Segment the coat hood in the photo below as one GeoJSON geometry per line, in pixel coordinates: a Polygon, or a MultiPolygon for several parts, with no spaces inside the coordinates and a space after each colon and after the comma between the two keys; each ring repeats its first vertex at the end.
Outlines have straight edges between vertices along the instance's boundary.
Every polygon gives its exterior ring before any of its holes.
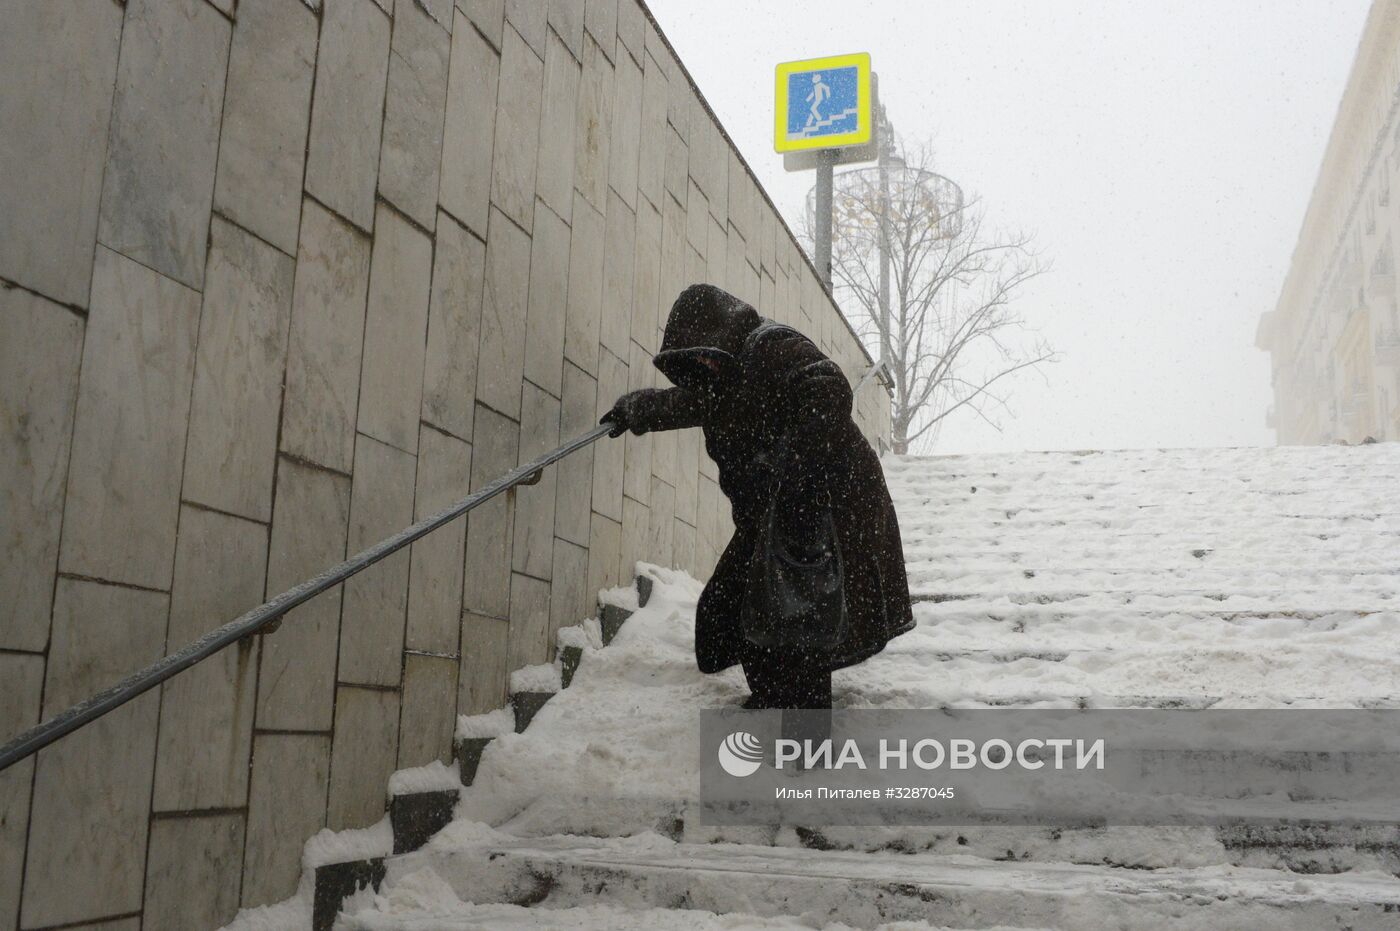
{"type": "Polygon", "coordinates": [[[661,349],[652,362],[675,385],[688,387],[712,378],[714,374],[700,361],[704,358],[716,359],[723,365],[730,363],[740,353],[745,339],[762,322],[758,311],[747,303],[719,288],[708,284],[696,284],[686,288],[673,303],[665,329],[661,349]]]}

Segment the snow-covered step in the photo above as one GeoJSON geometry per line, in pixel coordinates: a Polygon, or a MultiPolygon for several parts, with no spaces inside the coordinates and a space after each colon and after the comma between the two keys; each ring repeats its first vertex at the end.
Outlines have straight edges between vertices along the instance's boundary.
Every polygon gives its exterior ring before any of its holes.
{"type": "MultiPolygon", "coordinates": [[[[987,636],[984,624],[969,623],[960,628],[920,627],[862,666],[836,672],[833,682],[837,705],[850,708],[1009,707],[1158,708],[1391,708],[1400,706],[1400,657],[1368,646],[1365,638],[1338,633],[1295,635],[1296,624],[1251,636],[1247,625],[1239,624],[1237,637],[1212,637],[1194,624],[1183,624],[1181,637],[1158,631],[1159,639],[1135,639],[1132,624],[1110,623],[1093,632],[1081,622],[1045,628],[1004,626],[999,637],[987,636]]],[[[1385,638],[1383,631],[1368,636],[1385,638]]]]}
{"type": "MultiPolygon", "coordinates": [[[[974,570],[985,560],[1017,560],[1024,567],[1067,564],[1072,567],[1116,564],[1127,559],[1146,562],[1163,569],[1184,569],[1208,565],[1216,569],[1288,568],[1287,555],[1302,550],[1330,558],[1317,568],[1332,571],[1384,571],[1395,566],[1395,534],[1355,535],[1353,541],[1323,540],[1319,536],[1289,535],[1287,528],[1274,528],[1259,534],[1259,539],[1242,548],[1240,538],[1223,531],[1209,534],[1199,528],[1176,539],[1144,535],[1138,541],[1106,531],[1097,534],[1023,535],[1005,532],[979,538],[909,530],[903,537],[906,561],[916,564],[927,562],[938,556],[956,557],[956,564],[974,570]],[[1357,560],[1353,564],[1343,561],[1344,556],[1357,560]],[[1193,562],[1184,561],[1183,556],[1190,556],[1193,562]],[[1343,541],[1354,545],[1341,547],[1343,541]]],[[[1313,566],[1299,563],[1298,567],[1306,573],[1313,566]]]]}
{"type": "Polygon", "coordinates": [[[452,819],[452,813],[463,784],[459,770],[434,760],[429,765],[396,771],[390,778],[388,789],[388,813],[393,842],[393,852],[400,853],[417,849],[452,819]]]}
{"type": "Polygon", "coordinates": [[[1087,473],[1104,472],[1121,475],[1130,470],[1163,471],[1173,476],[1197,472],[1223,479],[1266,481],[1271,477],[1293,473],[1327,473],[1339,468],[1359,473],[1389,462],[1385,444],[1344,447],[1272,447],[1186,448],[1024,452],[1004,454],[963,454],[932,457],[888,456],[886,473],[915,472],[922,474],[973,474],[982,473],[1017,474],[1078,469],[1087,473]]]}
{"type": "Polygon", "coordinates": [[[1392,476],[1392,466],[1384,450],[1355,456],[1371,456],[1371,463],[1336,461],[1331,468],[1302,468],[1273,465],[1264,459],[1254,465],[1268,472],[1250,477],[1205,465],[1162,460],[1150,468],[1134,467],[1133,463],[1110,452],[1098,468],[1087,468],[1068,459],[1044,468],[998,468],[987,463],[1008,462],[1012,458],[999,454],[971,457],[981,460],[983,466],[960,470],[948,468],[951,457],[910,458],[907,467],[901,469],[898,463],[886,464],[886,474],[890,481],[914,489],[963,490],[993,488],[1008,490],[1041,484],[1072,488],[1126,487],[1200,492],[1226,487],[1260,491],[1317,491],[1317,482],[1343,475],[1353,481],[1335,486],[1340,494],[1354,488],[1369,488],[1392,476]]]}
{"type": "Polygon", "coordinates": [[[1062,506],[1075,507],[1080,501],[1120,501],[1125,504],[1161,504],[1165,500],[1185,506],[1210,498],[1246,501],[1260,507],[1271,501],[1275,507],[1294,507],[1304,500],[1325,500],[1330,503],[1374,501],[1367,496],[1383,491],[1394,476],[1387,471],[1370,476],[1348,475],[1345,484],[1335,484],[1329,488],[1321,484],[1337,475],[1298,476],[1291,479],[1282,477],[1275,483],[1250,483],[1191,477],[1175,482],[1126,481],[1122,476],[1097,481],[1080,476],[1002,475],[985,480],[973,476],[933,482],[893,481],[891,486],[935,509],[951,504],[985,503],[1000,496],[1025,498],[1029,505],[1044,501],[1052,491],[1061,497],[1062,506]]]}
{"type": "MultiPolygon", "coordinates": [[[[1032,551],[1037,547],[1053,562],[1059,551],[1049,548],[1052,544],[1070,547],[1064,555],[1104,551],[1113,553],[1119,559],[1141,555],[1155,558],[1184,547],[1194,551],[1198,542],[1220,547],[1220,554],[1209,563],[1214,566],[1231,553],[1230,547],[1249,555],[1249,560],[1267,567],[1270,554],[1275,557],[1286,550],[1268,544],[1282,541],[1290,549],[1300,545],[1313,550],[1339,553],[1369,545],[1394,543],[1400,529],[1377,521],[1310,522],[1273,520],[1235,527],[1216,526],[1209,515],[1178,512],[1171,522],[1133,522],[1100,518],[1050,523],[1038,526],[1002,518],[1006,511],[999,509],[988,514],[969,515],[978,526],[960,526],[937,514],[901,530],[907,552],[912,542],[925,546],[948,546],[957,543],[973,555],[997,556],[1010,552],[1032,551]],[[1250,535],[1262,538],[1245,549],[1240,546],[1250,535]],[[1277,541],[1279,534],[1290,539],[1277,541]]],[[[958,521],[969,517],[960,512],[958,521]]]]}
{"type": "MultiPolygon", "coordinates": [[[[451,886],[426,868],[404,878],[383,895],[362,895],[347,903],[347,910],[335,927],[340,931],[436,931],[444,929],[481,929],[485,931],[718,931],[812,931],[820,927],[804,916],[790,915],[718,914],[704,910],[649,907],[631,908],[608,904],[590,904],[560,907],[545,902],[538,908],[508,903],[475,903],[461,900],[451,886]]],[[[877,931],[959,931],[945,926],[904,922],[878,925],[877,931]]],[[[825,925],[828,931],[850,931],[846,925],[825,925]]],[[[1032,931],[1024,928],[1004,928],[999,931],[1032,931]]]]}
{"type": "Polygon", "coordinates": [[[1124,636],[1133,632],[1133,614],[1111,613],[1096,623],[1077,616],[1017,614],[987,619],[947,617],[936,623],[920,623],[897,644],[886,648],[889,655],[938,663],[964,659],[1000,663],[1025,659],[1061,662],[1069,660],[1086,665],[1097,655],[1103,661],[1131,661],[1144,656],[1192,652],[1205,659],[1238,657],[1244,650],[1253,654],[1261,638],[1282,640],[1289,634],[1295,641],[1278,643],[1270,657],[1296,657],[1306,652],[1315,663],[1320,651],[1346,658],[1366,657],[1368,662],[1400,669],[1400,656],[1378,651],[1361,637],[1388,637],[1400,619],[1395,613],[1363,616],[1345,615],[1345,623],[1335,618],[1277,618],[1245,623],[1236,618],[1192,618],[1168,624],[1155,636],[1139,638],[1124,636]],[[1264,635],[1250,628],[1257,623],[1264,628],[1264,635]]]}
{"type": "MultiPolygon", "coordinates": [[[[1400,606],[1389,609],[1322,607],[1292,609],[1266,605],[1203,605],[1198,602],[1181,602],[1145,606],[1138,604],[1022,604],[1006,601],[983,601],[972,597],[914,604],[916,625],[936,630],[981,623],[990,636],[997,628],[1011,626],[1021,633],[1030,628],[1058,624],[1094,630],[1111,623],[1122,633],[1159,625],[1165,630],[1187,625],[1214,628],[1222,632],[1252,627],[1280,634],[1285,627],[1303,631],[1343,631],[1360,635],[1369,630],[1393,630],[1400,619],[1400,606]]],[[[1148,634],[1147,640],[1161,639],[1148,634]]]]}
{"type": "MultiPolygon", "coordinates": [[[[1278,588],[1303,581],[1360,584],[1383,591],[1395,591],[1400,584],[1400,560],[1392,556],[1392,563],[1384,568],[1290,566],[1270,567],[1246,566],[1217,569],[1213,561],[1207,569],[1195,563],[1181,566],[1136,565],[1092,563],[1076,564],[1066,553],[1058,553],[1052,562],[1028,565],[1023,562],[1012,567],[1010,560],[1000,565],[957,565],[933,566],[920,562],[915,567],[926,573],[942,572],[967,577],[985,576],[1005,580],[1007,570],[1014,568],[1013,578],[1039,579],[1046,585],[1061,576],[1077,579],[1090,578],[1114,588],[1150,588],[1184,582],[1200,587],[1278,588]]],[[[1006,553],[997,553],[999,558],[1005,558],[1006,553]]]]}
{"type": "MultiPolygon", "coordinates": [[[[1059,862],[1147,870],[1175,867],[1244,866],[1312,875],[1374,870],[1400,876],[1400,826],[1385,820],[1358,821],[1336,824],[1315,820],[1280,826],[1239,825],[1205,826],[1114,826],[1071,824],[1040,826],[1011,825],[850,827],[798,828],[793,833],[798,844],[816,849],[873,852],[958,854],[1005,862],[1059,862]]],[[[711,840],[748,840],[724,834],[722,829],[713,829],[711,840]]],[[[686,840],[702,841],[704,828],[687,829],[686,840]]]]}
{"type": "MultiPolygon", "coordinates": [[[[537,798],[497,828],[517,838],[569,835],[596,837],[625,837],[653,834],[687,844],[733,843],[794,846],[859,852],[938,853],[974,856],[997,861],[1048,861],[1147,869],[1175,866],[1250,866],[1311,874],[1375,869],[1400,876],[1400,827],[1389,813],[1364,806],[1346,806],[1347,814],[1337,819],[1338,807],[1298,802],[1293,823],[1280,826],[1247,825],[1144,827],[1065,822],[1048,825],[985,824],[958,826],[907,825],[803,828],[706,825],[691,803],[657,796],[571,793],[562,788],[537,798]]],[[[1245,816],[1257,813],[1247,802],[1233,803],[1201,799],[1199,804],[1245,816]]]]}
{"type": "Polygon", "coordinates": [[[1359,480],[1325,489],[1317,479],[1264,487],[1231,484],[1185,487],[1118,482],[1066,482],[1011,479],[979,484],[974,480],[933,485],[893,482],[891,490],[921,509],[909,515],[915,522],[940,513],[985,511],[992,513],[1009,506],[1016,510],[1039,509],[1043,515],[1084,514],[1103,507],[1136,511],[1137,517],[1169,516],[1183,509],[1202,509],[1224,505],[1228,511],[1254,516],[1286,516],[1305,512],[1342,517],[1370,514],[1376,495],[1384,493],[1394,476],[1381,476],[1369,481],[1359,480]],[[1048,500],[1057,503],[1053,509],[1043,507],[1048,500]]]}
{"type": "Polygon", "coordinates": [[[1310,931],[1392,927],[1400,913],[1400,881],[1389,875],[1359,873],[1302,877],[1280,871],[1230,867],[1167,868],[1144,871],[1065,863],[1009,863],[964,856],[828,851],[741,844],[679,844],[651,834],[627,838],[514,838],[457,821],[426,849],[387,861],[387,881],[391,889],[425,869],[447,883],[458,898],[479,903],[526,903],[542,909],[596,903],[632,908],[698,909],[723,914],[796,915],[868,929],[890,921],[921,921],[958,927],[1163,929],[1229,928],[1235,931],[1310,931]]]}
{"type": "MultiPolygon", "coordinates": [[[[1207,686],[1217,683],[1222,672],[1234,671],[1243,676],[1232,683],[1231,693],[1248,694],[1252,683],[1271,684],[1283,673],[1294,672],[1300,679],[1296,697],[1305,697],[1309,686],[1319,693],[1311,697],[1341,697],[1333,687],[1322,690],[1314,673],[1319,660],[1316,649],[1284,649],[1273,653],[1265,676],[1259,676],[1257,656],[1244,652],[1243,645],[1153,649],[1108,645],[1079,646],[1073,649],[1057,649],[1049,645],[1013,647],[962,647],[950,645],[925,649],[900,649],[894,655],[915,660],[935,674],[946,674],[954,668],[975,668],[994,675],[1051,674],[1093,676],[1109,661],[1121,669],[1124,681],[1134,681],[1149,668],[1169,663],[1178,669],[1174,680],[1183,692],[1193,685],[1207,686]]],[[[1334,649],[1328,659],[1346,664],[1357,681],[1347,694],[1378,698],[1400,695],[1400,657],[1389,657],[1362,646],[1334,649]]]]}
{"type": "MultiPolygon", "coordinates": [[[[848,708],[917,708],[1204,709],[1344,709],[1348,708],[1389,709],[1400,707],[1400,688],[1381,695],[1363,687],[1336,691],[1269,680],[1232,687],[1213,687],[1216,677],[1228,674],[1233,667],[1197,673],[1200,688],[1194,691],[1158,681],[1138,683],[1143,690],[1105,688],[1073,670],[1056,676],[1060,670],[1009,664],[1006,671],[954,666],[929,670],[926,676],[865,683],[854,681],[834,685],[836,704],[848,708]],[[982,684],[992,675],[1005,681],[982,684]],[[1150,684],[1159,690],[1146,691],[1150,684]]],[[[1171,657],[1155,657],[1148,665],[1159,667],[1171,657]]]]}
{"type": "Polygon", "coordinates": [[[926,510],[905,529],[914,534],[933,533],[945,536],[983,538],[1001,531],[1024,535],[1043,532],[1066,534],[1077,529],[1112,529],[1125,536],[1171,535],[1191,530],[1216,531],[1227,529],[1247,533],[1268,530],[1283,526],[1300,533],[1329,533],[1338,528],[1367,534],[1393,535],[1400,531],[1392,520],[1374,515],[1302,515],[1241,511],[1235,498],[1230,499],[1229,529],[1213,525],[1223,518],[1213,506],[1227,501],[1224,495],[1219,502],[1191,502],[1191,507],[1180,505],[1145,508],[1139,505],[1130,511],[1105,504],[1086,507],[1079,513],[1060,511],[1049,515],[1037,516],[1026,513],[1027,509],[988,506],[978,509],[949,507],[946,516],[935,507],[926,510]],[[1204,525],[1193,525],[1198,518],[1206,520],[1204,525]]]}
{"type": "Polygon", "coordinates": [[[914,614],[918,627],[940,637],[959,629],[977,629],[983,636],[996,637],[1000,630],[1053,632],[1082,630],[1093,634],[1112,628],[1121,637],[1126,631],[1148,643],[1183,636],[1243,636],[1284,641],[1288,636],[1337,632],[1360,637],[1372,633],[1387,634],[1400,624],[1400,610],[1376,611],[1364,609],[1315,608],[1311,609],[1203,606],[1192,604],[1170,604],[1149,608],[1138,605],[1022,604],[968,598],[914,604],[914,614]]]}
{"type": "MultiPolygon", "coordinates": [[[[1226,599],[1252,598],[1276,605],[1283,613],[1300,608],[1289,600],[1288,581],[1270,585],[1264,577],[1235,584],[1215,578],[1164,578],[1157,586],[1139,578],[1113,577],[1090,571],[1061,570],[1056,573],[1042,573],[1009,566],[1001,571],[961,571],[951,568],[939,571],[917,566],[909,576],[915,603],[1016,598],[1025,603],[1042,601],[1042,595],[1094,596],[1118,605],[1139,602],[1148,596],[1164,599],[1192,598],[1225,603],[1226,599]]],[[[1307,585],[1294,585],[1294,591],[1312,603],[1311,608],[1400,610],[1400,594],[1393,590],[1398,569],[1395,574],[1379,572],[1342,574],[1340,570],[1329,580],[1314,580],[1307,585]]]]}
{"type": "Polygon", "coordinates": [[[1322,592],[1279,593],[1263,591],[1226,592],[1216,589],[1119,592],[1100,592],[1081,589],[1029,591],[1004,590],[995,591],[913,591],[910,596],[915,603],[941,603],[974,600],[984,604],[1025,605],[1046,605],[1076,602],[1075,608],[1136,607],[1161,609],[1188,608],[1217,613],[1228,610],[1229,606],[1245,607],[1256,612],[1264,610],[1296,613],[1347,610],[1355,612],[1400,611],[1400,598],[1387,593],[1358,592],[1354,593],[1322,592]]]}
{"type": "MultiPolygon", "coordinates": [[[[811,847],[815,849],[902,853],[927,852],[967,855],[1006,861],[1055,861],[1149,869],[1171,866],[1252,866],[1309,873],[1375,870],[1400,875],[1400,827],[1390,813],[1362,805],[1335,806],[1298,801],[1291,824],[1268,826],[1243,823],[1197,826],[1146,827],[1064,822],[1050,825],[985,824],[956,826],[907,825],[803,828],[706,825],[691,803],[657,796],[601,795],[558,791],[536,799],[517,815],[497,825],[501,831],[520,838],[565,835],[619,837],[653,834],[686,844],[738,843],[811,847]]],[[[1250,803],[1200,799],[1197,805],[1245,817],[1258,812],[1250,803]]]]}
{"type": "MultiPolygon", "coordinates": [[[[1174,540],[1160,537],[1139,541],[1127,533],[1117,538],[1121,546],[1083,533],[1030,536],[1005,533],[981,540],[942,535],[921,538],[915,533],[904,534],[906,560],[911,566],[963,573],[1009,573],[1021,576],[1027,569],[1039,575],[1047,567],[1081,578],[1099,573],[1098,566],[1111,565],[1133,557],[1169,575],[1160,582],[1189,581],[1199,571],[1202,585],[1249,586],[1249,580],[1237,576],[1261,570],[1284,572],[1295,566],[1301,574],[1285,583],[1285,588],[1327,584],[1350,575],[1369,576],[1383,591],[1397,591],[1381,577],[1394,571],[1399,535],[1359,535],[1350,541],[1339,536],[1311,539],[1280,528],[1259,533],[1261,537],[1289,537],[1288,546],[1272,549],[1262,541],[1246,552],[1230,549],[1239,545],[1239,538],[1198,532],[1174,540]],[[1317,563],[1299,561],[1305,555],[1317,563]]],[[[1159,584],[1151,580],[1142,580],[1150,588],[1159,584]]]]}
{"type": "Polygon", "coordinates": [[[524,731],[539,710],[563,688],[562,669],[558,663],[548,663],[524,667],[511,673],[509,683],[509,699],[515,720],[516,732],[524,731]]]}
{"type": "Polygon", "coordinates": [[[1279,487],[1292,481],[1334,477],[1341,471],[1362,483],[1389,475],[1393,464],[1383,448],[1321,457],[1317,448],[1301,451],[1302,458],[1292,461],[1274,454],[1274,450],[1261,448],[1242,450],[1234,463],[1223,462],[1208,449],[1187,450],[1184,456],[1159,455],[1143,451],[1106,451],[1093,458],[1077,458],[1071,453],[1010,453],[885,457],[885,469],[888,480],[910,483],[936,483],[943,480],[1001,479],[1019,484],[1039,478],[1084,482],[1097,481],[1192,488],[1215,484],[1237,484],[1262,488],[1279,487]]]}
{"type": "MultiPolygon", "coordinates": [[[[1398,535],[1381,538],[1364,537],[1352,542],[1334,539],[1319,542],[1296,537],[1288,547],[1271,551],[1262,543],[1244,556],[1226,549],[1232,543],[1224,536],[1206,536],[1198,533],[1163,545],[1151,540],[1130,550],[1108,542],[1087,546],[1084,534],[1027,539],[1005,534],[984,541],[938,537],[921,541],[914,533],[905,537],[906,561],[917,566],[940,561],[945,568],[956,567],[975,571],[989,564],[1019,572],[1046,563],[1066,565],[1072,570],[1119,561],[1128,553],[1150,560],[1163,570],[1189,570],[1207,563],[1214,569],[1284,569],[1295,564],[1305,573],[1298,581],[1304,585],[1313,563],[1299,561],[1304,556],[1318,560],[1316,568],[1335,576],[1346,573],[1382,573],[1394,568],[1398,535]]],[[[1266,534],[1275,538],[1287,534],[1283,529],[1266,534]]],[[[1132,542],[1126,535],[1120,541],[1132,542]]]]}
{"type": "MultiPolygon", "coordinates": [[[[998,555],[1011,553],[1052,557],[1057,553],[1072,555],[1100,555],[1121,558],[1128,554],[1177,555],[1183,550],[1198,559],[1215,554],[1212,564],[1218,565],[1242,539],[1228,528],[1212,528],[1198,524],[1191,529],[1173,533],[1163,530],[1119,532],[1101,526],[1100,533],[1086,536],[1087,528],[1056,527],[1053,532],[1021,533],[1009,528],[993,529],[985,533],[950,533],[933,529],[910,528],[905,536],[906,557],[921,562],[922,554],[909,555],[910,543],[945,547],[957,543],[965,556],[998,555]]],[[[1260,540],[1247,551],[1253,565],[1279,565],[1274,561],[1292,551],[1303,550],[1328,554],[1365,556],[1367,546],[1391,547],[1400,536],[1400,531],[1351,529],[1335,525],[1329,530],[1305,530],[1292,534],[1293,528],[1274,526],[1259,529],[1260,540]],[[1287,541],[1267,539],[1277,534],[1290,534],[1287,541]]],[[[1384,550],[1376,555],[1390,555],[1387,565],[1394,564],[1394,550],[1384,550]]]]}

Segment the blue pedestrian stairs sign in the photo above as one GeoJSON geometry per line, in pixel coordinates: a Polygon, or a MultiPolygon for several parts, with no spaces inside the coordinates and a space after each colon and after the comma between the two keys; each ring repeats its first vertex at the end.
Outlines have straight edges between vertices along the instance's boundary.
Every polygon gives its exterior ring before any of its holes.
{"type": "Polygon", "coordinates": [[[784,152],[863,145],[871,140],[871,85],[869,53],[852,54],[782,63],[777,66],[776,95],[775,150],[784,152]]]}

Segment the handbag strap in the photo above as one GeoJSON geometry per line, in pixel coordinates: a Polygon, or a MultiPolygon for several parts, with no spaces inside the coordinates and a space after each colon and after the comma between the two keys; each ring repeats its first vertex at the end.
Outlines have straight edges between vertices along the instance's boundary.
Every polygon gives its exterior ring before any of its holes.
{"type": "MultiPolygon", "coordinates": [[[[745,337],[741,351],[746,354],[762,341],[770,337],[785,332],[806,339],[801,332],[790,326],[767,318],[762,318],[760,324],[745,337]]],[[[779,436],[774,452],[772,467],[771,499],[774,505],[781,485],[782,467],[786,459],[790,434],[786,431],[779,436]]],[[[822,507],[829,507],[831,502],[830,490],[824,484],[819,493],[818,504],[822,507]]]]}
{"type": "MultiPolygon", "coordinates": [[[[775,509],[781,485],[787,455],[790,433],[784,432],[780,436],[776,445],[770,468],[772,478],[770,485],[770,503],[769,510],[775,509]]],[[[827,482],[823,482],[817,492],[816,504],[823,508],[829,508],[831,504],[831,498],[830,489],[827,482]]]]}
{"type": "Polygon", "coordinates": [[[787,455],[788,437],[786,432],[779,436],[770,453],[764,457],[767,461],[769,476],[768,488],[769,496],[769,504],[767,510],[771,512],[775,508],[782,482],[783,465],[787,455]]]}

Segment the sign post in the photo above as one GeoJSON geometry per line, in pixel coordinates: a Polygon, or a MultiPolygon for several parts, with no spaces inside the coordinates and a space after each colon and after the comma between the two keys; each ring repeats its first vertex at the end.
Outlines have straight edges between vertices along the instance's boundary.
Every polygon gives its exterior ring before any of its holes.
{"type": "Polygon", "coordinates": [[[879,142],[875,137],[875,82],[867,52],[780,63],[776,68],[775,105],[775,151],[783,153],[787,170],[817,170],[815,205],[815,263],[825,288],[831,288],[831,248],[833,171],[836,164],[877,159],[879,142]]]}
{"type": "Polygon", "coordinates": [[[832,282],[831,242],[833,222],[834,150],[824,149],[817,152],[818,160],[815,191],[815,209],[816,227],[814,231],[815,245],[815,263],[820,277],[825,287],[830,291],[832,282]]]}

